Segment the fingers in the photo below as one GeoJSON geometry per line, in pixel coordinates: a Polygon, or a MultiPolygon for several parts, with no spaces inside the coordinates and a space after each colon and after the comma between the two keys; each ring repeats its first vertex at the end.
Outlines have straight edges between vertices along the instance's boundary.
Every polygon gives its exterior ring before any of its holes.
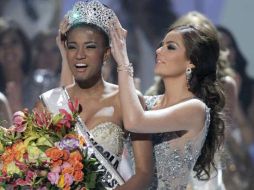
{"type": "Polygon", "coordinates": [[[127,30],[124,29],[121,24],[118,18],[116,16],[113,21],[112,19],[111,27],[110,29],[112,33],[114,31],[120,35],[126,37],[127,35],[127,30]]]}
{"type": "Polygon", "coordinates": [[[66,40],[66,35],[65,35],[68,30],[69,30],[70,26],[70,25],[67,18],[66,17],[60,22],[58,35],[56,39],[56,40],[58,44],[66,40]]]}
{"type": "Polygon", "coordinates": [[[118,39],[116,40],[125,41],[127,36],[127,31],[125,29],[121,28],[111,28],[110,31],[111,40],[115,39],[116,38],[118,39]]]}
{"type": "Polygon", "coordinates": [[[70,26],[67,18],[64,18],[61,22],[59,26],[59,30],[60,30],[62,34],[64,34],[69,30],[70,26]]]}

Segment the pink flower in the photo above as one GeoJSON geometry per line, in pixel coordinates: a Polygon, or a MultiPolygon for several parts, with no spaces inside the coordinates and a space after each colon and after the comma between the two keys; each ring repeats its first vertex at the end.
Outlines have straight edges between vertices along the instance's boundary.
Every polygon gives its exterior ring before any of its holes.
{"type": "Polygon", "coordinates": [[[9,176],[0,176],[0,183],[8,181],[10,178],[9,176]]]}
{"type": "Polygon", "coordinates": [[[48,127],[51,121],[51,117],[50,113],[45,110],[41,111],[35,109],[33,112],[35,117],[35,121],[34,122],[40,127],[46,126],[48,127]]]}
{"type": "Polygon", "coordinates": [[[65,183],[64,181],[65,186],[69,186],[73,183],[74,179],[73,181],[73,176],[69,174],[65,173],[67,174],[64,174],[64,179],[65,183]]]}
{"type": "Polygon", "coordinates": [[[62,169],[66,168],[71,167],[71,164],[67,162],[64,162],[61,167],[62,169]]]}
{"type": "Polygon", "coordinates": [[[24,171],[27,170],[28,166],[24,163],[17,160],[15,160],[15,164],[19,169],[24,171]]]}
{"type": "Polygon", "coordinates": [[[59,179],[59,174],[54,172],[49,172],[47,178],[48,176],[48,180],[52,183],[50,184],[57,184],[59,179]]]}
{"type": "Polygon", "coordinates": [[[25,180],[20,178],[19,178],[15,181],[14,186],[31,186],[32,184],[32,179],[36,177],[36,173],[32,172],[33,171],[29,171],[26,173],[26,177],[25,180]]]}
{"type": "Polygon", "coordinates": [[[30,181],[31,182],[33,178],[37,177],[36,176],[36,173],[29,170],[26,174],[26,181],[30,181]]]}
{"type": "Polygon", "coordinates": [[[61,167],[60,166],[56,166],[52,168],[51,171],[51,172],[56,173],[60,173],[61,171],[61,167]]]}
{"type": "Polygon", "coordinates": [[[69,109],[70,109],[72,113],[80,113],[80,105],[77,98],[74,98],[74,104],[73,102],[69,100],[68,103],[69,109]]]}
{"type": "Polygon", "coordinates": [[[30,186],[31,185],[31,181],[24,180],[20,178],[16,180],[14,184],[14,186],[30,186]]]}
{"type": "Polygon", "coordinates": [[[71,122],[73,121],[73,119],[72,115],[65,110],[63,109],[59,109],[59,111],[64,117],[59,123],[66,126],[68,128],[72,127],[71,126],[71,122]]]}
{"type": "Polygon", "coordinates": [[[59,109],[59,111],[64,117],[64,119],[71,121],[72,119],[72,115],[69,113],[64,109],[59,109]]]}

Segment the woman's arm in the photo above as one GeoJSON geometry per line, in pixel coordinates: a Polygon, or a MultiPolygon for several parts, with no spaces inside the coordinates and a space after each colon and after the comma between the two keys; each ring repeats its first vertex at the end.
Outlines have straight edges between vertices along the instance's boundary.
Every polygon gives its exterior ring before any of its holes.
{"type": "Polygon", "coordinates": [[[135,174],[123,185],[115,189],[118,190],[141,190],[146,189],[150,186],[152,176],[154,172],[153,170],[152,149],[152,143],[149,136],[148,135],[138,134],[131,134],[132,144],[134,156],[135,164],[135,174]]]}
{"type": "Polygon", "coordinates": [[[67,86],[74,83],[73,77],[68,64],[66,53],[65,40],[66,40],[64,35],[68,29],[68,23],[67,19],[64,18],[64,19],[60,24],[58,35],[56,38],[56,42],[58,47],[59,48],[62,59],[62,66],[60,82],[60,86],[67,86]]]}
{"type": "Polygon", "coordinates": [[[120,94],[121,107],[124,107],[123,111],[123,115],[124,125],[127,130],[138,133],[154,133],[176,131],[183,130],[187,130],[190,128],[200,130],[204,125],[205,114],[204,111],[204,105],[201,101],[196,99],[190,100],[180,104],[163,109],[159,110],[151,111],[144,111],[139,101],[138,97],[136,93],[132,75],[126,47],[126,40],[127,32],[123,29],[118,21],[115,21],[113,29],[112,27],[110,32],[111,36],[111,51],[114,58],[118,65],[118,79],[120,94]]]}

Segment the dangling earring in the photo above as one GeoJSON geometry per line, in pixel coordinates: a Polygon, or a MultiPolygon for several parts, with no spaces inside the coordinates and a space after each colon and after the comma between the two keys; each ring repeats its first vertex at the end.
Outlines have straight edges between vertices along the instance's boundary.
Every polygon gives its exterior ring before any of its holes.
{"type": "Polygon", "coordinates": [[[191,68],[187,68],[185,74],[186,74],[187,86],[190,87],[190,84],[189,83],[192,76],[192,72],[191,68]]]}

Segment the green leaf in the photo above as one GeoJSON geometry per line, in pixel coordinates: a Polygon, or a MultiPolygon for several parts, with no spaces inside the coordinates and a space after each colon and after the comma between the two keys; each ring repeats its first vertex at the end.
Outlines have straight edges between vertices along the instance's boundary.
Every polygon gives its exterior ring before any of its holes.
{"type": "Polygon", "coordinates": [[[39,149],[43,152],[44,152],[48,149],[52,147],[53,146],[41,145],[37,145],[38,149],[39,149]]]}
{"type": "Polygon", "coordinates": [[[97,175],[96,172],[93,172],[89,173],[89,174],[86,179],[87,179],[86,183],[86,187],[89,188],[95,188],[96,186],[96,179],[97,175]]]}
{"type": "Polygon", "coordinates": [[[36,139],[40,137],[39,136],[35,134],[33,135],[35,136],[31,136],[25,139],[24,141],[24,145],[27,147],[30,142],[31,141],[36,139]]]}
{"type": "Polygon", "coordinates": [[[52,124],[55,125],[62,119],[63,119],[64,116],[61,114],[56,114],[52,119],[52,124]]]}

